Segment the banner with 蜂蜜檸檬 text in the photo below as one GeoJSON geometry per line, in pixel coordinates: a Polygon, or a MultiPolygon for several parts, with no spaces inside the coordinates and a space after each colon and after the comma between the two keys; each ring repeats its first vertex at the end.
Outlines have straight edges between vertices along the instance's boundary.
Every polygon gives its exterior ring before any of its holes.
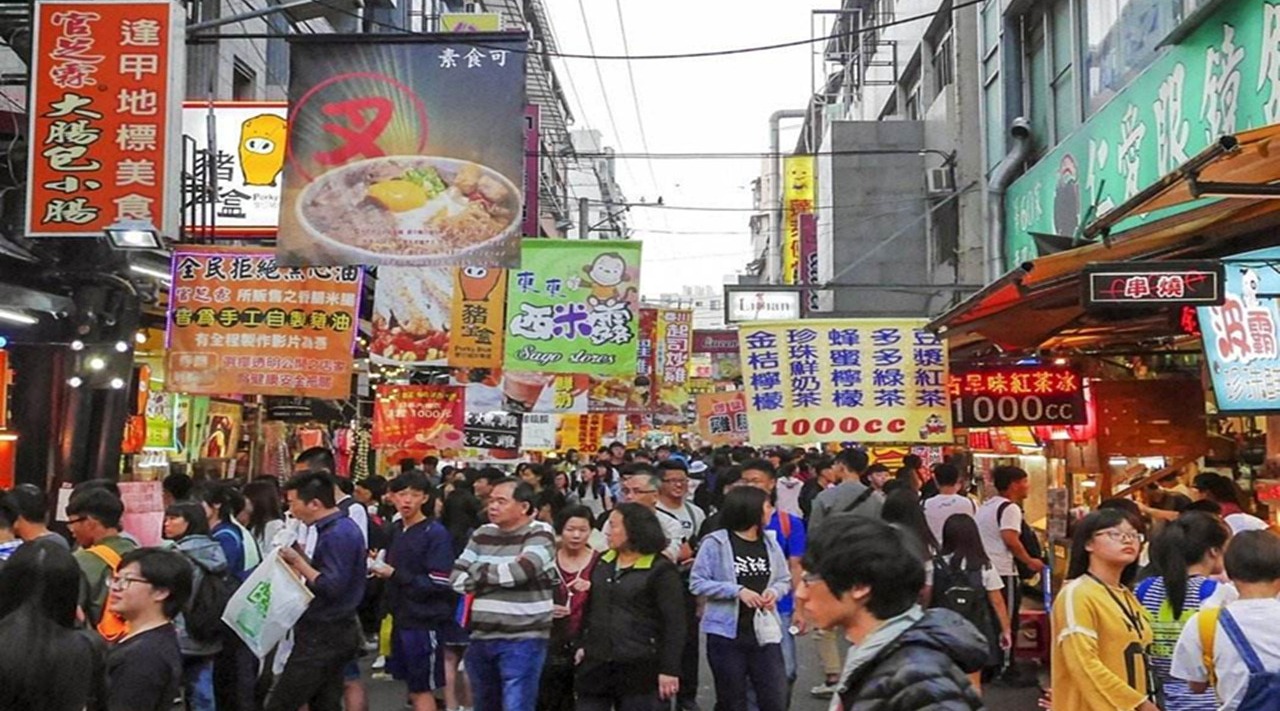
{"type": "Polygon", "coordinates": [[[509,271],[505,343],[505,369],[509,371],[535,371],[551,373],[587,373],[605,376],[634,375],[637,355],[641,243],[632,241],[614,242],[571,240],[525,240],[522,250],[521,268],[509,271]]]}
{"type": "Polygon", "coordinates": [[[947,384],[948,366],[946,342],[925,328],[927,321],[914,319],[835,319],[745,323],[740,326],[739,336],[751,442],[758,444],[800,444],[832,441],[941,443],[953,440],[947,384]]]}

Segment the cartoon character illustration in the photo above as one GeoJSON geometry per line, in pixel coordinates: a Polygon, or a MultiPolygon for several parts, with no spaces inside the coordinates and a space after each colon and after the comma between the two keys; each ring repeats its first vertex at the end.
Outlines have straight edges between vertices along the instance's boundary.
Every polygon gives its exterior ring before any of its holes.
{"type": "Polygon", "coordinates": [[[597,256],[590,265],[584,267],[583,270],[591,284],[591,298],[599,302],[607,302],[613,300],[628,299],[635,289],[629,287],[624,291],[619,288],[625,282],[627,265],[624,258],[616,252],[609,252],[597,256]]]}
{"type": "Polygon", "coordinates": [[[928,417],[925,423],[919,430],[919,435],[922,439],[934,435],[946,434],[947,427],[945,423],[939,415],[933,414],[928,417]]]}
{"type": "Polygon", "coordinates": [[[265,114],[250,118],[242,123],[239,147],[239,156],[245,184],[255,186],[275,186],[282,170],[285,158],[285,144],[286,120],[280,116],[265,114]]]}
{"type": "Polygon", "coordinates": [[[1241,297],[1246,309],[1256,309],[1262,307],[1259,298],[1259,294],[1261,287],[1261,280],[1256,271],[1251,268],[1243,268],[1241,271],[1241,297]]]}
{"type": "Polygon", "coordinates": [[[483,301],[489,298],[495,288],[503,278],[505,270],[482,267],[471,266],[461,268],[459,274],[460,284],[465,301],[483,301]]]}
{"type": "Polygon", "coordinates": [[[809,191],[812,179],[812,175],[810,170],[802,164],[793,164],[788,171],[787,180],[790,189],[797,194],[804,194],[809,191]]]}

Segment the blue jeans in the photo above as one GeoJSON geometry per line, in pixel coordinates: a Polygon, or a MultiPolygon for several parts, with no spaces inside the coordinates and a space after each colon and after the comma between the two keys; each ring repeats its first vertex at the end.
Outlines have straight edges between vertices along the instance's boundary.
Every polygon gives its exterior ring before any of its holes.
{"type": "Polygon", "coordinates": [[[464,662],[474,698],[474,711],[528,711],[536,706],[542,669],[547,653],[547,639],[473,639],[467,650],[464,662]]]}
{"type": "Polygon", "coordinates": [[[779,644],[757,645],[754,639],[731,639],[708,633],[706,637],[707,658],[713,674],[716,693],[716,707],[718,711],[748,711],[748,689],[753,689],[760,711],[784,711],[787,705],[787,685],[782,655],[779,644]]]}
{"type": "Polygon", "coordinates": [[[215,701],[213,671],[213,656],[183,657],[182,688],[187,711],[215,711],[216,707],[215,701]]]}

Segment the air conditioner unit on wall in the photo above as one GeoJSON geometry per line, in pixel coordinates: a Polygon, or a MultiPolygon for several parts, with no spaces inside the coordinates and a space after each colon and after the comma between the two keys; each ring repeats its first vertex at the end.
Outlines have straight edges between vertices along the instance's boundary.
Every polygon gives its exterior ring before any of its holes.
{"type": "Polygon", "coordinates": [[[928,170],[927,179],[927,190],[929,194],[934,195],[949,194],[955,192],[954,175],[950,168],[934,168],[928,170]]]}

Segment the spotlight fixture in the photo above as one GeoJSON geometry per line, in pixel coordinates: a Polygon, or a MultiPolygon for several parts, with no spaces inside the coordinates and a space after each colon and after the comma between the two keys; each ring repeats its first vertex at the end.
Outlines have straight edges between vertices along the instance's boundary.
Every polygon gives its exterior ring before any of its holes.
{"type": "Polygon", "coordinates": [[[125,353],[129,350],[129,346],[127,342],[122,340],[115,343],[115,350],[120,353],[125,353]]]}
{"type": "Polygon", "coordinates": [[[110,379],[109,384],[111,388],[116,390],[123,389],[125,385],[125,382],[122,378],[117,377],[110,379]]]}
{"type": "Polygon", "coordinates": [[[108,240],[114,248],[122,250],[158,249],[162,247],[159,232],[151,222],[146,220],[121,220],[107,227],[104,231],[108,240]]]}
{"type": "Polygon", "coordinates": [[[83,379],[78,376],[73,376],[68,379],[67,383],[70,387],[75,388],[79,388],[83,383],[83,379]]]}
{"type": "Polygon", "coordinates": [[[5,308],[0,308],[0,321],[5,321],[22,325],[33,325],[38,323],[38,319],[16,310],[5,308]]]}
{"type": "Polygon", "coordinates": [[[94,356],[88,360],[88,367],[95,371],[100,371],[104,369],[106,365],[105,359],[99,356],[94,356]]]}
{"type": "Polygon", "coordinates": [[[145,332],[140,330],[135,335],[134,339],[136,343],[140,344],[144,344],[147,340],[147,336],[145,332]]]}
{"type": "Polygon", "coordinates": [[[83,341],[78,339],[74,340],[70,343],[70,350],[78,352],[84,349],[85,345],[83,341]]]}

